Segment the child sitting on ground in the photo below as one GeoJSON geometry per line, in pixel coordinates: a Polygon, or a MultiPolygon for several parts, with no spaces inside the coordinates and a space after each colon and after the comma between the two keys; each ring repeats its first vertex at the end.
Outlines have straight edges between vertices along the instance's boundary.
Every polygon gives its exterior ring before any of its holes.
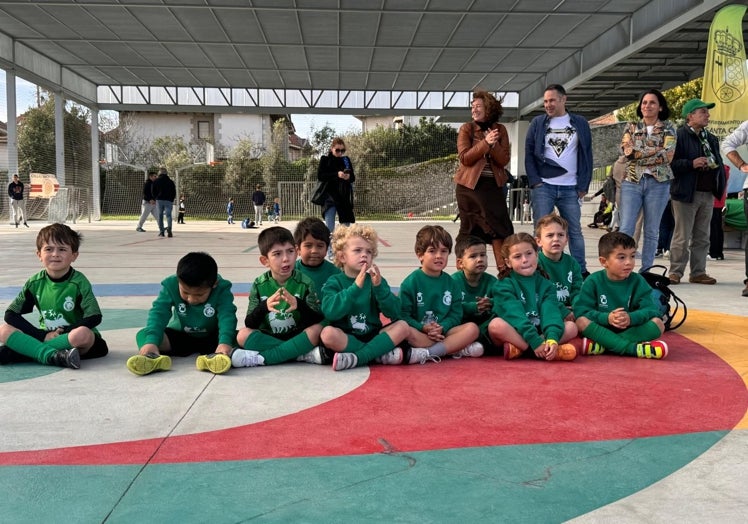
{"type": "Polygon", "coordinates": [[[387,282],[382,276],[378,267],[373,261],[378,253],[378,238],[374,229],[369,226],[354,224],[336,228],[332,241],[335,260],[343,272],[331,277],[323,288],[322,311],[331,324],[322,329],[321,340],[325,347],[335,352],[333,359],[333,369],[337,371],[365,365],[371,361],[395,365],[403,363],[403,351],[398,345],[408,337],[410,329],[405,322],[398,320],[383,326],[380,314],[394,320],[400,315],[400,301],[393,295],[387,282]]]}
{"type": "Polygon", "coordinates": [[[340,274],[341,270],[326,258],[330,242],[330,231],[322,220],[316,217],[306,217],[299,222],[294,232],[294,240],[299,258],[296,262],[295,266],[297,270],[310,277],[314,283],[317,294],[321,297],[322,288],[324,284],[330,277],[340,274]]]}
{"type": "Polygon", "coordinates": [[[127,367],[133,374],[144,375],[157,371],[168,371],[171,367],[171,359],[169,355],[185,357],[197,353],[196,366],[198,370],[222,374],[231,368],[230,354],[235,342],[236,326],[236,308],[230,282],[219,275],[216,262],[209,254],[202,252],[191,252],[180,259],[177,265],[176,274],[168,277],[161,282],[161,289],[149,312],[146,327],[137,332],[136,337],[139,353],[127,359],[127,367]]]}
{"type": "Polygon", "coordinates": [[[664,341],[655,339],[663,334],[665,328],[653,299],[652,288],[640,274],[633,271],[635,265],[636,243],[632,237],[620,232],[611,232],[602,236],[599,241],[599,260],[603,268],[586,279],[574,304],[574,311],[579,332],[583,335],[581,354],[595,355],[607,352],[640,358],[661,359],[668,355],[668,346],[664,341]]]}
{"type": "Polygon", "coordinates": [[[314,284],[310,278],[294,268],[297,255],[293,237],[290,231],[280,226],[273,226],[261,232],[258,237],[258,246],[261,254],[260,261],[268,270],[254,280],[250,293],[244,328],[239,330],[237,341],[241,347],[233,351],[232,358],[233,367],[249,367],[278,364],[295,360],[303,356],[306,362],[322,364],[325,359],[324,352],[319,345],[319,337],[322,327],[319,323],[322,319],[319,301],[314,284]]]}
{"type": "Polygon", "coordinates": [[[474,236],[469,235],[459,237],[455,245],[456,263],[457,270],[452,277],[461,294],[463,305],[463,311],[462,322],[472,322],[478,325],[480,334],[478,340],[487,354],[493,348],[488,336],[488,324],[493,315],[492,311],[493,307],[492,290],[498,278],[486,273],[487,265],[487,252],[485,240],[474,236]]]}
{"type": "Polygon", "coordinates": [[[537,245],[540,249],[538,256],[538,268],[545,272],[556,289],[556,297],[560,305],[564,320],[574,321],[574,317],[571,304],[581,288],[583,280],[579,263],[570,255],[563,252],[568,242],[568,222],[557,214],[550,214],[539,218],[535,233],[537,245]]]}
{"type": "Polygon", "coordinates": [[[44,269],[28,279],[17,296],[8,307],[4,317],[5,322],[0,329],[0,364],[35,360],[43,364],[79,369],[81,360],[102,357],[108,354],[108,347],[96,329],[103,318],[90,283],[83,274],[70,266],[78,258],[81,235],[65,225],[57,223],[41,228],[36,239],[37,254],[44,269]],[[39,329],[35,327],[22,316],[33,311],[35,306],[39,313],[39,329]]]}
{"type": "Polygon", "coordinates": [[[452,247],[452,238],[443,227],[436,225],[429,225],[421,228],[417,234],[415,246],[416,254],[422,266],[413,272],[402,282],[399,295],[402,305],[402,319],[406,321],[411,328],[408,341],[412,347],[410,354],[405,360],[409,363],[432,361],[439,361],[441,357],[447,354],[456,354],[460,356],[481,357],[485,348],[476,341],[479,334],[478,326],[471,322],[463,323],[462,298],[461,292],[453,279],[445,272],[452,247]]]}
{"type": "Polygon", "coordinates": [[[537,358],[547,360],[573,360],[577,353],[575,347],[567,342],[577,336],[577,329],[573,321],[564,321],[556,297],[556,287],[538,271],[538,262],[537,245],[533,237],[527,233],[517,233],[506,238],[502,246],[502,255],[506,262],[506,268],[500,275],[499,281],[495,287],[494,302],[494,313],[497,317],[490,321],[488,331],[492,342],[498,346],[504,344],[504,358],[508,360],[520,357],[529,347],[537,358]]]}

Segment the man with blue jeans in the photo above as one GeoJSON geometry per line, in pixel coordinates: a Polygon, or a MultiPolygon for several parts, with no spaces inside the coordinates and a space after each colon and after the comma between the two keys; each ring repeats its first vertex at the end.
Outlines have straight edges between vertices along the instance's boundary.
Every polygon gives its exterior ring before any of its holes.
{"type": "Polygon", "coordinates": [[[159,229],[159,237],[164,237],[166,232],[167,236],[172,238],[172,212],[174,201],[176,197],[176,186],[168,174],[165,168],[160,168],[158,177],[154,182],[152,186],[152,193],[156,201],[157,213],[157,218],[159,229]],[[164,226],[164,214],[168,222],[165,228],[164,226]]]}
{"type": "Polygon", "coordinates": [[[555,206],[559,213],[568,223],[569,245],[570,253],[580,265],[583,276],[587,275],[584,240],[581,227],[581,201],[588,191],[592,175],[592,145],[589,124],[582,116],[566,112],[566,92],[562,85],[554,84],[545,88],[543,104],[546,114],[535,117],[530,124],[525,141],[525,167],[531,191],[534,226],[541,217],[553,212],[555,206]]]}

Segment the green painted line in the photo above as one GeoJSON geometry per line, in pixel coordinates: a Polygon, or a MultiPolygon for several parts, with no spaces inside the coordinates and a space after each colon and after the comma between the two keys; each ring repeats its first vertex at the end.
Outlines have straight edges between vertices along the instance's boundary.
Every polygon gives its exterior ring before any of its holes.
{"type": "MultiPolygon", "coordinates": [[[[623,498],[650,485],[686,465],[724,437],[727,432],[702,433],[630,440],[457,449],[400,454],[396,452],[359,456],[149,465],[142,470],[131,466],[68,467],[0,467],[0,513],[8,522],[101,522],[106,518],[108,523],[151,522],[241,522],[259,518],[264,522],[561,522],[623,498]]],[[[215,445],[240,445],[226,441],[215,445]]]]}

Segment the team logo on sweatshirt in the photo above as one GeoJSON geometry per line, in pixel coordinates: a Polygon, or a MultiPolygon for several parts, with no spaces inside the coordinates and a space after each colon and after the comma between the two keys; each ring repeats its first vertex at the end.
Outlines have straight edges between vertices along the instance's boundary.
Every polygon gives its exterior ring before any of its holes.
{"type": "Polygon", "coordinates": [[[203,313],[205,317],[210,318],[214,316],[215,314],[215,310],[211,304],[210,303],[206,303],[205,307],[204,305],[203,313]]]}
{"type": "Polygon", "coordinates": [[[366,315],[363,313],[356,315],[351,315],[349,318],[351,327],[353,331],[360,334],[364,334],[369,331],[369,327],[366,321],[367,319],[366,315]]]}
{"type": "Polygon", "coordinates": [[[452,295],[451,291],[448,290],[444,292],[443,298],[442,300],[444,305],[449,306],[451,305],[452,301],[452,295]]]}
{"type": "Polygon", "coordinates": [[[177,307],[178,313],[179,315],[183,316],[186,314],[187,308],[186,304],[184,302],[180,302],[177,307]]]}
{"type": "Polygon", "coordinates": [[[73,299],[71,296],[66,296],[63,305],[63,309],[68,312],[73,311],[74,307],[75,307],[73,299]]]}
{"type": "Polygon", "coordinates": [[[606,295],[605,294],[601,294],[599,297],[599,302],[600,306],[605,307],[609,306],[608,305],[608,300],[606,295]]]}
{"type": "Polygon", "coordinates": [[[423,293],[419,291],[419,292],[416,293],[416,300],[418,304],[423,304],[423,293]]]}

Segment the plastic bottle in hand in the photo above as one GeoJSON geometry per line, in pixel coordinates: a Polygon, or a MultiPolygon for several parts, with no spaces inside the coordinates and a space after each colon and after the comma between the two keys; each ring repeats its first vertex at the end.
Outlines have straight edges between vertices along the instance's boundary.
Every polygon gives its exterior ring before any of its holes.
{"type": "Polygon", "coordinates": [[[422,320],[422,325],[425,326],[432,323],[436,323],[437,319],[433,312],[433,311],[428,310],[430,311],[426,311],[424,316],[422,320]]]}

